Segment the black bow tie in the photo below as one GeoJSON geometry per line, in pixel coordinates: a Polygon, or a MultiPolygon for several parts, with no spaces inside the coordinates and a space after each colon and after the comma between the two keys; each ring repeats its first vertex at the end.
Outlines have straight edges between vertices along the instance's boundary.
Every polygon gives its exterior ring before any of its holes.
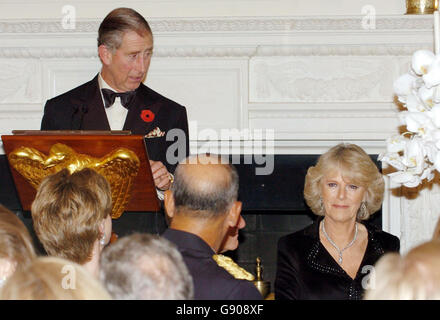
{"type": "Polygon", "coordinates": [[[128,109],[130,104],[136,93],[136,91],[130,91],[121,93],[112,91],[112,90],[103,88],[105,89],[101,89],[104,98],[105,104],[105,108],[112,106],[114,102],[116,97],[120,97],[122,106],[123,106],[128,109]]]}

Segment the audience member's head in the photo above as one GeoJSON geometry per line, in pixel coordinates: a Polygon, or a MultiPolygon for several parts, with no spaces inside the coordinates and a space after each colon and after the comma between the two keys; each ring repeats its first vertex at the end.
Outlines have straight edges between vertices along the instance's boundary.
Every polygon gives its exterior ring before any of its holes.
{"type": "Polygon", "coordinates": [[[108,247],[103,251],[101,269],[100,273],[102,282],[114,299],[127,300],[188,300],[193,298],[193,284],[192,279],[181,255],[174,244],[163,238],[149,234],[134,234],[122,238],[108,247]]]}
{"type": "Polygon", "coordinates": [[[31,209],[34,228],[37,236],[48,254],[64,258],[83,265],[97,276],[99,265],[99,255],[105,245],[109,242],[111,235],[111,194],[110,187],[106,179],[94,170],[87,168],[72,174],[66,169],[45,178],[39,187],[31,209]]]}
{"type": "Polygon", "coordinates": [[[31,237],[26,227],[18,217],[4,206],[0,205],[0,287],[3,285],[4,281],[14,273],[16,269],[23,267],[29,263],[34,259],[36,255],[31,237]]]}
{"type": "Polygon", "coordinates": [[[338,174],[342,176],[343,180],[365,189],[364,199],[359,204],[357,215],[357,220],[365,220],[381,208],[384,192],[384,179],[377,167],[366,152],[360,147],[354,144],[346,144],[342,143],[335,146],[319,157],[317,164],[309,168],[305,180],[304,197],[308,205],[316,215],[325,215],[326,211],[326,199],[323,197],[322,184],[326,177],[332,177],[338,174]]]}
{"type": "Polygon", "coordinates": [[[165,193],[165,208],[170,220],[170,228],[189,232],[198,235],[217,252],[236,249],[238,245],[238,230],[245,226],[244,220],[241,216],[241,202],[237,201],[239,181],[237,171],[227,160],[217,155],[198,155],[189,157],[179,164],[174,174],[174,182],[170,190],[165,193]]]}
{"type": "Polygon", "coordinates": [[[440,240],[434,240],[418,246],[411,250],[407,255],[403,257],[396,253],[389,253],[383,256],[376,264],[374,268],[374,276],[372,280],[371,288],[366,291],[365,300],[436,300],[440,299],[440,240]]]}
{"type": "Polygon", "coordinates": [[[85,268],[71,261],[65,259],[54,257],[40,257],[35,259],[25,267],[18,270],[8,279],[2,289],[0,289],[0,300],[108,300],[112,298],[109,295],[98,280],[91,275],[85,268]]]}

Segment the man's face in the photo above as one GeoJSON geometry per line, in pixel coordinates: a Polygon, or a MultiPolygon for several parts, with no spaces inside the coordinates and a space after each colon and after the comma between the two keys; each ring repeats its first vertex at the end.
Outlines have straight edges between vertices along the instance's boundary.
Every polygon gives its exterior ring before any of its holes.
{"type": "Polygon", "coordinates": [[[152,35],[147,33],[141,36],[134,31],[126,31],[123,37],[121,46],[113,52],[108,50],[106,59],[101,56],[102,63],[103,61],[102,75],[105,81],[113,88],[120,92],[132,91],[138,88],[141,82],[145,80],[149,67],[153,50],[153,42],[152,35]]]}
{"type": "Polygon", "coordinates": [[[220,253],[228,251],[232,251],[237,249],[239,245],[238,236],[239,238],[239,230],[244,228],[246,224],[244,219],[240,214],[239,219],[237,225],[234,227],[230,227],[226,236],[226,238],[223,243],[219,251],[220,253]]]}

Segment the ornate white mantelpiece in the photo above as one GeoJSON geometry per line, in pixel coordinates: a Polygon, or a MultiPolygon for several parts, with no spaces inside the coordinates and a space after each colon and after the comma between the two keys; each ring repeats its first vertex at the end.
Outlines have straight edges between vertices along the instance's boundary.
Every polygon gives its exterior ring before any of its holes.
{"type": "MultiPolygon", "coordinates": [[[[385,146],[385,139],[398,130],[397,108],[393,101],[392,84],[399,75],[406,72],[411,55],[417,49],[433,49],[432,16],[376,16],[374,29],[364,29],[362,17],[358,16],[242,17],[225,18],[217,17],[149,18],[154,33],[155,52],[146,83],[154,89],[186,106],[190,121],[198,121],[190,133],[192,152],[197,152],[201,146],[216,148],[219,139],[206,143],[206,137],[199,132],[210,129],[218,133],[223,129],[275,130],[274,152],[278,154],[319,154],[340,141],[357,143],[371,154],[380,153],[385,146]]],[[[87,81],[98,72],[100,63],[97,57],[96,35],[100,19],[78,19],[74,30],[63,30],[61,20],[49,19],[26,20],[2,19],[0,25],[0,134],[9,134],[12,129],[39,129],[45,100],[87,81]]],[[[416,219],[426,210],[426,204],[433,204],[440,195],[436,192],[426,193],[415,201],[393,195],[388,190],[383,209],[384,229],[402,237],[402,249],[406,250],[422,238],[422,231],[428,234],[426,224],[431,225],[436,213],[432,211],[430,220],[416,219]],[[412,228],[417,220],[421,223],[420,228],[412,228]],[[417,235],[411,233],[412,229],[417,230],[417,235]]],[[[234,150],[242,151],[246,141],[241,139],[234,150]]]]}

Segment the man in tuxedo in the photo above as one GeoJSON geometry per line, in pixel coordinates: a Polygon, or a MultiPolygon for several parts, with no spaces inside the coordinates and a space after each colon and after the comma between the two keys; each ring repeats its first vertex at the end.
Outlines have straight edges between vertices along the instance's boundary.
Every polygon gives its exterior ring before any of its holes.
{"type": "Polygon", "coordinates": [[[189,144],[187,114],[185,108],[154,91],[142,83],[145,79],[148,71],[153,51],[153,36],[147,21],[137,12],[128,8],[119,8],[110,12],[101,23],[98,33],[98,52],[102,65],[101,72],[90,81],[78,87],[47,101],[41,125],[41,130],[129,130],[134,134],[145,135],[147,148],[154,180],[156,187],[163,191],[169,189],[173,179],[173,173],[178,161],[186,157],[189,153],[189,144]]]}
{"type": "Polygon", "coordinates": [[[238,175],[236,169],[219,156],[211,155],[198,155],[186,159],[179,164],[175,172],[175,179],[170,189],[165,192],[164,205],[171,224],[162,236],[176,244],[192,276],[194,283],[194,300],[259,300],[263,298],[251,281],[236,278],[224,268],[217,264],[216,259],[217,254],[229,250],[235,250],[238,246],[238,230],[244,228],[245,222],[241,215],[241,202],[237,201],[238,191],[238,175]]]}

